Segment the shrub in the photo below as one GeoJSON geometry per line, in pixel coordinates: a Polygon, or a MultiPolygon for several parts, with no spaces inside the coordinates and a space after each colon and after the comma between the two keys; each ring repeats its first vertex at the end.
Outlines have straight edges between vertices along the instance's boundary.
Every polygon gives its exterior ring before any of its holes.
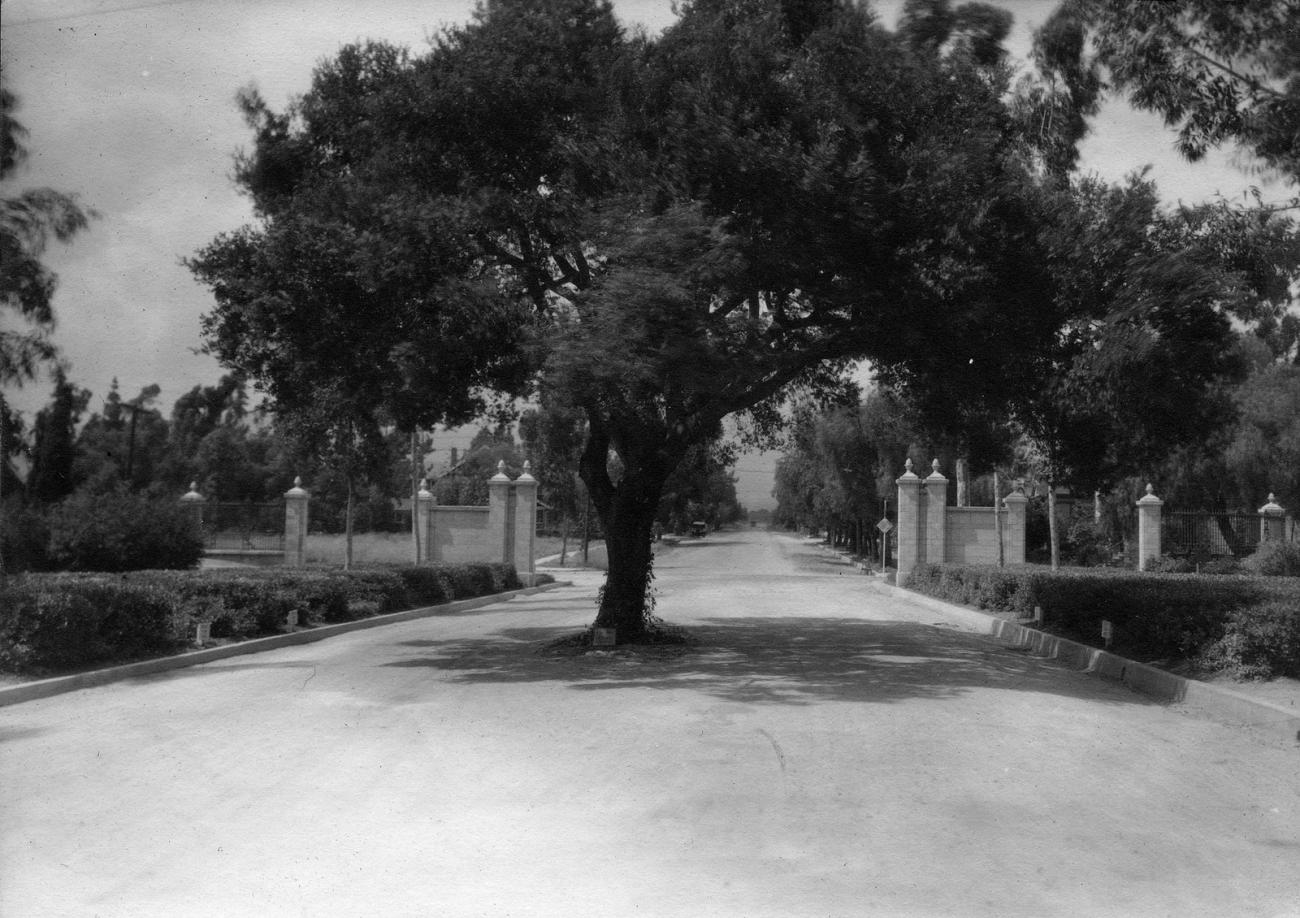
{"type": "Polygon", "coordinates": [[[177,599],[165,589],[111,578],[58,578],[20,578],[0,589],[0,665],[7,669],[66,668],[113,660],[125,660],[169,650],[179,643],[177,599]]]}
{"type": "Polygon", "coordinates": [[[1234,611],[1229,617],[1223,636],[1206,649],[1200,662],[1209,669],[1226,672],[1239,679],[1265,679],[1280,675],[1300,677],[1300,608],[1293,602],[1273,602],[1234,611]]]}
{"type": "Polygon", "coordinates": [[[1067,528],[1062,548],[1062,554],[1070,563],[1088,567],[1104,565],[1110,560],[1114,552],[1114,547],[1109,540],[1103,527],[1089,518],[1074,519],[1067,528]]]}
{"type": "Polygon", "coordinates": [[[195,622],[211,622],[213,637],[238,639],[281,631],[291,610],[298,610],[301,624],[345,621],[402,609],[473,597],[520,587],[512,566],[500,564],[446,564],[417,567],[378,567],[351,571],[297,570],[141,571],[112,575],[88,573],[36,574],[12,578],[0,586],[0,669],[16,670],[69,668],[107,661],[121,661],[182,646],[193,634],[195,622]]]}
{"type": "Polygon", "coordinates": [[[1243,566],[1251,572],[1267,576],[1285,576],[1289,577],[1300,576],[1300,543],[1271,541],[1261,543],[1253,554],[1244,560],[1243,566]]]}
{"type": "Polygon", "coordinates": [[[1242,565],[1234,559],[1228,558],[1219,558],[1207,562],[1199,566],[1199,573],[1209,575],[1234,575],[1243,573],[1242,565]]]}
{"type": "Polygon", "coordinates": [[[58,570],[115,572],[150,569],[183,569],[195,567],[202,555],[202,541],[189,512],[174,501],[155,501],[129,494],[87,495],[73,496],[55,508],[49,516],[49,554],[52,565],[58,570]]]}
{"type": "Polygon", "coordinates": [[[7,498],[0,513],[0,548],[8,574],[49,569],[48,547],[49,529],[44,516],[33,508],[26,506],[18,498],[7,498]]]}
{"type": "Polygon", "coordinates": [[[406,594],[414,605],[429,605],[447,602],[451,594],[449,578],[441,566],[410,566],[397,569],[396,573],[402,580],[406,594]]]}
{"type": "Polygon", "coordinates": [[[1148,565],[1148,573],[1184,574],[1197,572],[1194,564],[1186,558],[1176,557],[1165,555],[1152,564],[1148,565]]]}
{"type": "Polygon", "coordinates": [[[1276,598],[1260,581],[1247,578],[1201,577],[1099,568],[1052,571],[1029,567],[1004,569],[954,565],[919,565],[907,583],[910,588],[945,599],[1028,618],[1036,605],[1044,610],[1044,628],[1052,633],[1089,643],[1098,641],[1102,619],[1115,624],[1117,650],[1150,659],[1192,655],[1222,637],[1229,613],[1276,598]]]}

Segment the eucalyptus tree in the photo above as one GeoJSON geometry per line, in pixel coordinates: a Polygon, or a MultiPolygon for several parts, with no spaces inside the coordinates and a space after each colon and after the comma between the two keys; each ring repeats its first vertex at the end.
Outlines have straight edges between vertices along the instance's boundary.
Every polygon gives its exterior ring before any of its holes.
{"type": "Polygon", "coordinates": [[[1239,144],[1263,162],[1289,176],[1292,182],[1300,180],[1300,5],[1291,0],[1181,0],[1177,3],[1135,0],[1066,0],[1057,16],[1088,27],[1096,62],[1105,67],[1113,86],[1137,107],[1158,113],[1178,131],[1180,151],[1190,160],[1200,159],[1210,148],[1229,143],[1239,144]]]}

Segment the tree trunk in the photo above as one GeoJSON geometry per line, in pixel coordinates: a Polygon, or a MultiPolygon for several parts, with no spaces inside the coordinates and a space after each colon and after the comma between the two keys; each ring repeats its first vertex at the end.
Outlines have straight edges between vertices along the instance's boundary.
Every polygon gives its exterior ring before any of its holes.
{"type": "Polygon", "coordinates": [[[6,525],[5,516],[4,491],[3,486],[7,464],[7,405],[4,398],[0,394],[0,582],[3,582],[7,574],[4,553],[4,540],[3,535],[6,525]]]}
{"type": "Polygon", "coordinates": [[[1000,505],[1000,486],[998,473],[995,468],[993,475],[993,504],[996,540],[997,544],[997,563],[999,567],[1005,567],[1004,528],[1000,505]]]}
{"type": "Polygon", "coordinates": [[[610,476],[608,462],[611,440],[608,432],[589,415],[591,422],[587,441],[580,463],[581,475],[602,525],[608,556],[608,568],[594,627],[614,629],[616,643],[626,643],[644,639],[648,632],[653,603],[647,595],[653,576],[653,526],[664,483],[681,458],[670,454],[650,431],[635,431],[648,434],[639,440],[643,447],[634,454],[622,456],[624,470],[616,484],[610,476]]]}
{"type": "Polygon", "coordinates": [[[562,542],[561,546],[560,565],[558,566],[565,567],[568,549],[569,533],[571,522],[566,514],[562,518],[562,532],[561,536],[562,542]]]}
{"type": "Polygon", "coordinates": [[[608,512],[601,512],[609,564],[595,626],[601,628],[615,628],[618,642],[635,641],[645,635],[650,611],[647,594],[651,582],[653,557],[652,530],[658,500],[647,500],[620,493],[615,495],[608,512]]]}
{"type": "Polygon", "coordinates": [[[345,553],[344,570],[350,570],[353,562],[353,516],[354,512],[353,483],[350,474],[347,478],[347,489],[345,513],[345,553]]]}
{"type": "Polygon", "coordinates": [[[413,429],[410,442],[411,452],[412,482],[411,501],[411,518],[413,541],[414,564],[418,565],[422,562],[421,541],[421,535],[419,525],[419,497],[421,474],[421,468],[418,459],[418,431],[413,429]]]}
{"type": "Polygon", "coordinates": [[[589,563],[590,531],[590,522],[591,500],[589,494],[584,505],[583,520],[582,557],[584,566],[589,563]]]}
{"type": "Polygon", "coordinates": [[[959,457],[956,461],[956,506],[961,507],[969,507],[969,469],[967,460],[959,457]]]}
{"type": "Polygon", "coordinates": [[[1053,572],[1059,570],[1060,564],[1060,554],[1059,529],[1057,519],[1057,506],[1056,491],[1054,483],[1050,479],[1047,483],[1048,493],[1048,509],[1050,556],[1050,567],[1053,572]]]}

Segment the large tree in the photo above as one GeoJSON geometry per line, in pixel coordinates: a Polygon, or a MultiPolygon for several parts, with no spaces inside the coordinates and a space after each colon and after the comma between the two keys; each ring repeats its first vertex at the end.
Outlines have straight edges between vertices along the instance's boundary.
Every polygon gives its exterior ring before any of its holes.
{"type": "Polygon", "coordinates": [[[56,373],[55,386],[50,403],[38,412],[34,427],[34,444],[32,452],[32,466],[28,482],[28,493],[34,501],[47,504],[53,503],[71,494],[76,484],[73,473],[76,454],[77,425],[90,397],[90,391],[74,386],[60,368],[56,373]]]}
{"type": "MultiPolygon", "coordinates": [[[[50,240],[66,242],[83,229],[95,213],[79,203],[75,196],[48,188],[34,188],[0,200],[0,315],[7,311],[16,312],[17,323],[6,322],[0,329],[0,387],[22,384],[35,378],[41,367],[55,364],[58,352],[50,338],[55,322],[52,301],[58,278],[42,261],[50,240]]],[[[0,181],[9,181],[28,155],[24,141],[28,133],[15,116],[18,102],[0,80],[0,181]]],[[[18,450],[21,425],[0,393],[0,462],[7,466],[9,457],[18,450]]],[[[0,499],[6,492],[6,475],[0,474],[0,499]]],[[[4,558],[0,551],[0,578],[5,574],[4,558]]],[[[0,515],[5,513],[0,500],[0,515]]]]}
{"type": "MultiPolygon", "coordinates": [[[[997,321],[1030,337],[1056,326],[1038,319],[1034,185],[1026,179],[1020,121],[1005,106],[1006,76],[996,52],[1006,21],[971,3],[950,19],[918,16],[893,34],[855,3],[790,4],[767,0],[695,0],[658,40],[625,37],[607,3],[592,0],[517,0],[482,5],[470,24],[445,31],[426,55],[413,59],[381,45],[350,48],[319,68],[311,90],[282,114],[246,95],[257,147],[241,161],[239,178],[258,206],[259,224],[218,240],[192,263],[218,296],[206,328],[211,348],[292,411],[332,379],[362,405],[379,406],[399,424],[429,423],[471,408],[483,385],[519,388],[530,365],[586,417],[589,431],[580,468],[609,540],[610,570],[596,622],[630,641],[646,635],[651,529],[664,482],[691,449],[715,436],[727,415],[754,412],[760,430],[776,417],[771,406],[793,387],[833,391],[843,368],[862,356],[901,367],[921,354],[1000,348],[997,321]]],[[[942,14],[947,3],[915,4],[942,14]]]]}

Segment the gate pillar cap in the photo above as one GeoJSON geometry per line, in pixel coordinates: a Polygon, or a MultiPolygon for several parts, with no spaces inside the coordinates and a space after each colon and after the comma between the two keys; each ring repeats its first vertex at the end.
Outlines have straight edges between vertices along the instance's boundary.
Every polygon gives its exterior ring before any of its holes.
{"type": "Polygon", "coordinates": [[[1268,503],[1258,509],[1259,514],[1274,515],[1283,515],[1285,512],[1283,507],[1276,503],[1275,495],[1270,492],[1268,496],[1268,503]]]}
{"type": "Polygon", "coordinates": [[[293,487],[285,493],[284,498],[294,498],[303,499],[309,496],[308,492],[302,488],[301,476],[295,476],[293,487]]]}
{"type": "Polygon", "coordinates": [[[181,501],[194,502],[203,502],[207,499],[197,490],[197,483],[192,481],[188,492],[181,497],[181,501]]]}
{"type": "Polygon", "coordinates": [[[1164,502],[1154,494],[1154,489],[1152,484],[1148,483],[1145,488],[1146,494],[1141,499],[1137,501],[1137,506],[1161,506],[1164,502]]]}
{"type": "Polygon", "coordinates": [[[914,466],[910,457],[905,460],[905,472],[900,478],[896,480],[896,484],[913,483],[919,483],[921,480],[912,470],[914,466]]]}

